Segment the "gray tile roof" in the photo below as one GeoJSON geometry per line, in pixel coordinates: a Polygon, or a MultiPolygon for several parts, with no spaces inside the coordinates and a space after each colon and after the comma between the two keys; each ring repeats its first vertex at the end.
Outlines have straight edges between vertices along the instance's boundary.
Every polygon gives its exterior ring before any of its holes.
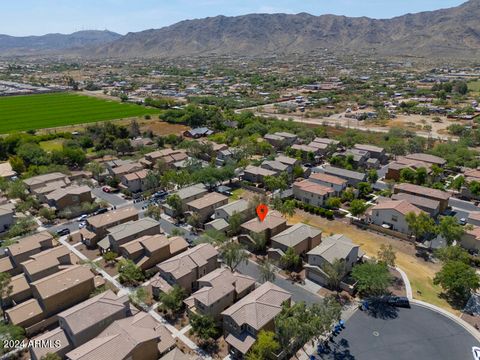
{"type": "Polygon", "coordinates": [[[301,223],[298,223],[278,234],[274,236],[271,240],[279,243],[284,245],[288,247],[293,247],[297,245],[303,241],[309,238],[313,238],[317,236],[322,233],[322,231],[309,225],[301,223]]]}

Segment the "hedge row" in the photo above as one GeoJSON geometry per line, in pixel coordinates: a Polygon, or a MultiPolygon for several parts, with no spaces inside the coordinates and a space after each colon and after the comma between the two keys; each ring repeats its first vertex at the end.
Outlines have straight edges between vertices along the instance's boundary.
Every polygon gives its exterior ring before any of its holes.
{"type": "Polygon", "coordinates": [[[300,201],[296,201],[295,203],[297,208],[304,210],[309,213],[321,216],[331,220],[334,218],[334,211],[327,209],[319,207],[314,206],[309,204],[306,204],[300,201]]]}

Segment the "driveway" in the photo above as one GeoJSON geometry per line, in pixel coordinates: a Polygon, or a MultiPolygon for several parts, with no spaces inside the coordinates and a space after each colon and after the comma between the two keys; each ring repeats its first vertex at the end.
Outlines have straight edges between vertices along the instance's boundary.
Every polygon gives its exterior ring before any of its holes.
{"type": "Polygon", "coordinates": [[[198,236],[192,233],[185,229],[174,224],[162,217],[161,217],[159,221],[162,230],[166,233],[170,235],[173,233],[174,229],[176,229],[182,232],[183,232],[183,236],[186,240],[190,242],[195,242],[193,241],[197,240],[198,236]]]}
{"type": "Polygon", "coordinates": [[[335,339],[334,343],[330,343],[331,352],[329,354],[317,355],[317,359],[332,360],[408,360],[412,359],[431,360],[461,360],[475,359],[472,355],[472,347],[479,347],[480,343],[468,332],[454,321],[434,311],[413,304],[411,309],[404,309],[388,308],[374,316],[358,310],[346,323],[346,328],[335,339]]]}
{"type": "MultiPolygon", "coordinates": [[[[292,301],[297,302],[303,301],[308,304],[318,303],[322,301],[321,297],[295,284],[278,276],[274,282],[275,284],[285,290],[290,292],[292,295],[292,301]]],[[[259,266],[255,263],[249,260],[248,264],[242,263],[237,269],[237,271],[245,275],[251,276],[257,280],[257,282],[261,282],[260,279],[260,273],[259,266]]]]}
{"type": "Polygon", "coordinates": [[[95,188],[91,191],[94,196],[103,200],[104,200],[113,206],[119,207],[120,206],[125,205],[129,202],[117,194],[103,192],[102,188],[95,188]]]}

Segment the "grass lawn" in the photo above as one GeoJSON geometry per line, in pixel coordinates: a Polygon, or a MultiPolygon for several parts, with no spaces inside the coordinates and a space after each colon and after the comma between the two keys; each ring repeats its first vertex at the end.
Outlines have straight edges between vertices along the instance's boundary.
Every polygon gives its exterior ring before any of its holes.
{"type": "Polygon", "coordinates": [[[472,91],[479,92],[480,92],[480,81],[473,81],[468,83],[468,89],[472,91]]]}
{"type": "Polygon", "coordinates": [[[235,201],[240,199],[243,194],[244,194],[245,190],[241,188],[240,188],[232,191],[232,195],[230,197],[230,201],[235,201]]]}
{"type": "Polygon", "coordinates": [[[414,298],[439,306],[457,315],[461,314],[449,305],[447,301],[439,297],[441,293],[441,288],[433,284],[433,278],[436,272],[440,270],[441,266],[437,264],[426,262],[422,259],[415,256],[415,250],[413,244],[367,231],[362,230],[345,222],[336,220],[332,221],[297,210],[296,214],[288,221],[292,223],[305,222],[312,226],[316,226],[322,229],[324,237],[339,233],[344,234],[352,239],[354,243],[360,245],[362,250],[370,257],[376,256],[382,244],[388,245],[392,245],[396,253],[396,265],[406,273],[410,281],[414,298]]]}
{"type": "Polygon", "coordinates": [[[159,110],[145,107],[133,104],[127,104],[71,93],[53,93],[51,94],[30,95],[7,97],[0,98],[0,133],[5,133],[35,129],[49,128],[124,118],[138,117],[143,115],[159,113],[159,110]]]}
{"type": "Polygon", "coordinates": [[[62,150],[64,139],[57,139],[53,140],[45,141],[39,143],[39,146],[44,150],[47,152],[51,152],[57,150],[62,150]]]}

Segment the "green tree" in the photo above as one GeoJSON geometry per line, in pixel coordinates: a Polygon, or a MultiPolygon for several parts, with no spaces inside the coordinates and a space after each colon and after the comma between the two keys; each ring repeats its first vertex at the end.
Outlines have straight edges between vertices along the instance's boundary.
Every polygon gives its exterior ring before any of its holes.
{"type": "Polygon", "coordinates": [[[23,159],[18,156],[10,156],[9,158],[9,162],[11,166],[13,171],[17,172],[17,174],[21,174],[26,171],[26,167],[24,162],[23,159]]]}
{"type": "Polygon", "coordinates": [[[17,199],[26,200],[28,195],[26,187],[22,180],[17,180],[10,183],[8,188],[7,195],[10,199],[17,199]]]}
{"type": "Polygon", "coordinates": [[[253,251],[259,252],[263,252],[266,250],[267,244],[267,240],[265,232],[257,233],[252,232],[251,231],[250,236],[253,241],[252,246],[253,251]]]}
{"type": "Polygon", "coordinates": [[[480,195],[480,182],[476,181],[471,181],[468,186],[469,189],[472,194],[476,196],[480,195]]]}
{"type": "Polygon", "coordinates": [[[127,139],[115,139],[113,143],[113,149],[122,154],[128,153],[132,151],[133,149],[131,144],[129,140],[127,139]]]}
{"type": "Polygon", "coordinates": [[[392,267],[396,266],[395,265],[396,255],[392,245],[388,245],[382,244],[377,254],[379,261],[380,262],[392,267]]]}
{"type": "Polygon", "coordinates": [[[350,202],[350,211],[352,215],[357,217],[363,214],[364,214],[368,207],[368,205],[362,200],[356,199],[350,202]]]}
{"type": "Polygon", "coordinates": [[[224,245],[227,241],[228,240],[224,232],[219,231],[214,229],[209,229],[203,233],[197,241],[199,243],[207,243],[211,244],[215,246],[220,246],[224,245]]]}
{"type": "Polygon", "coordinates": [[[280,266],[288,270],[292,270],[296,269],[300,266],[302,261],[301,260],[300,256],[297,254],[293,248],[289,247],[282,257],[280,259],[280,266]]]}
{"type": "Polygon", "coordinates": [[[198,228],[201,224],[201,222],[200,215],[196,212],[195,212],[188,216],[187,223],[194,228],[198,228]]]}
{"type": "Polygon", "coordinates": [[[128,259],[123,259],[118,262],[117,268],[119,273],[119,281],[123,284],[127,284],[125,285],[132,286],[137,285],[145,279],[144,275],[142,270],[132,261],[128,259]]]}
{"type": "Polygon", "coordinates": [[[423,167],[421,167],[416,169],[416,173],[415,180],[417,185],[424,185],[427,181],[428,175],[427,170],[423,167]]]}
{"type": "Polygon", "coordinates": [[[454,178],[450,185],[450,187],[458,191],[460,191],[462,187],[465,183],[465,179],[464,176],[459,175],[454,178]]]}
{"type": "Polygon", "coordinates": [[[326,207],[330,209],[336,209],[340,208],[341,204],[341,199],[337,197],[331,197],[327,199],[325,203],[326,207]]]}
{"type": "Polygon", "coordinates": [[[352,277],[356,282],[356,288],[362,296],[375,296],[384,294],[392,282],[392,278],[386,264],[382,263],[366,262],[365,263],[354,266],[352,272],[352,277]]]}
{"type": "Polygon", "coordinates": [[[437,249],[435,252],[435,256],[444,263],[451,261],[459,261],[468,264],[470,263],[470,254],[464,249],[459,246],[446,246],[448,247],[437,249]]]}
{"type": "Polygon", "coordinates": [[[448,245],[452,245],[453,241],[460,241],[462,237],[465,233],[465,228],[457,222],[455,218],[451,216],[441,216],[438,227],[438,233],[446,240],[448,245]]]}
{"type": "Polygon", "coordinates": [[[447,294],[453,301],[458,302],[463,305],[467,301],[470,296],[471,292],[479,288],[480,286],[480,280],[474,269],[470,266],[460,261],[449,261],[444,264],[442,268],[435,276],[433,280],[433,284],[440,285],[445,290],[447,294]]]}
{"type": "Polygon", "coordinates": [[[173,194],[167,197],[166,203],[171,207],[175,214],[177,216],[182,213],[183,208],[183,204],[182,200],[178,194],[173,194]]]}
{"type": "Polygon", "coordinates": [[[410,168],[405,168],[400,171],[400,182],[413,183],[411,184],[416,183],[416,172],[410,168]]]}
{"type": "Polygon", "coordinates": [[[172,289],[167,293],[161,293],[159,297],[160,304],[159,307],[162,310],[169,311],[172,313],[178,313],[183,307],[183,301],[187,295],[184,289],[178,285],[174,285],[172,289]]]}
{"type": "Polygon", "coordinates": [[[418,240],[428,234],[432,234],[436,233],[437,229],[434,220],[427,214],[423,212],[419,213],[418,215],[413,212],[411,212],[406,215],[405,219],[409,227],[410,231],[414,234],[416,239],[418,240]]]}
{"type": "Polygon", "coordinates": [[[276,269],[272,262],[269,260],[264,260],[259,266],[260,277],[260,281],[263,282],[274,282],[276,278],[276,269]]]}
{"type": "Polygon", "coordinates": [[[323,267],[323,271],[327,274],[328,278],[327,281],[329,286],[332,290],[337,291],[340,289],[340,285],[343,279],[346,275],[348,273],[345,261],[341,259],[335,259],[332,264],[326,262],[323,267]]]}
{"type": "Polygon", "coordinates": [[[235,211],[230,217],[229,220],[229,228],[230,234],[234,235],[238,234],[241,228],[241,226],[244,221],[244,215],[241,213],[235,211]]]}
{"type": "Polygon", "coordinates": [[[97,179],[98,180],[100,176],[104,171],[105,170],[103,165],[97,162],[93,161],[92,161],[85,166],[85,170],[90,171],[92,174],[93,178],[97,179]]]}
{"type": "Polygon", "coordinates": [[[365,197],[371,194],[372,192],[372,188],[371,184],[365,182],[362,182],[358,183],[357,187],[359,191],[359,196],[361,197],[365,197]]]}
{"type": "Polygon", "coordinates": [[[275,333],[269,331],[261,330],[258,334],[257,338],[254,344],[247,354],[246,356],[246,360],[264,360],[275,359],[274,355],[281,349],[279,342],[275,338],[275,333]]]}
{"type": "Polygon", "coordinates": [[[0,334],[2,334],[2,340],[0,343],[0,353],[6,353],[10,351],[15,350],[4,345],[8,344],[7,340],[20,341],[25,338],[25,331],[22,327],[9,324],[5,322],[0,322],[0,334]]]}
{"type": "Polygon", "coordinates": [[[378,178],[378,174],[376,169],[372,169],[368,171],[367,177],[369,182],[373,184],[377,182],[378,178]]]}
{"type": "Polygon", "coordinates": [[[150,217],[158,221],[161,217],[162,211],[160,207],[155,205],[149,205],[146,210],[145,215],[146,217],[150,217]]]}
{"type": "Polygon", "coordinates": [[[243,246],[238,243],[231,241],[222,246],[220,250],[220,254],[222,259],[229,269],[233,272],[237,267],[243,263],[246,264],[248,263],[248,254],[245,250],[243,246]]]}
{"type": "Polygon", "coordinates": [[[216,323],[213,317],[195,313],[191,313],[189,317],[191,328],[191,332],[197,336],[203,341],[206,342],[214,340],[219,336],[219,331],[216,325],[216,323]]]}
{"type": "MultiPolygon", "coordinates": [[[[8,300],[13,290],[13,286],[11,283],[11,277],[9,273],[5,272],[0,272],[0,309],[3,311],[5,304],[4,305],[4,300],[8,300]]],[[[5,316],[4,312],[3,315],[5,316]]]]}
{"type": "Polygon", "coordinates": [[[351,188],[347,188],[342,194],[342,201],[345,202],[350,202],[354,200],[355,198],[355,194],[353,189],[351,188]]]}
{"type": "Polygon", "coordinates": [[[118,254],[112,251],[106,251],[102,256],[105,261],[107,264],[111,264],[115,261],[118,256],[118,254]]]}

